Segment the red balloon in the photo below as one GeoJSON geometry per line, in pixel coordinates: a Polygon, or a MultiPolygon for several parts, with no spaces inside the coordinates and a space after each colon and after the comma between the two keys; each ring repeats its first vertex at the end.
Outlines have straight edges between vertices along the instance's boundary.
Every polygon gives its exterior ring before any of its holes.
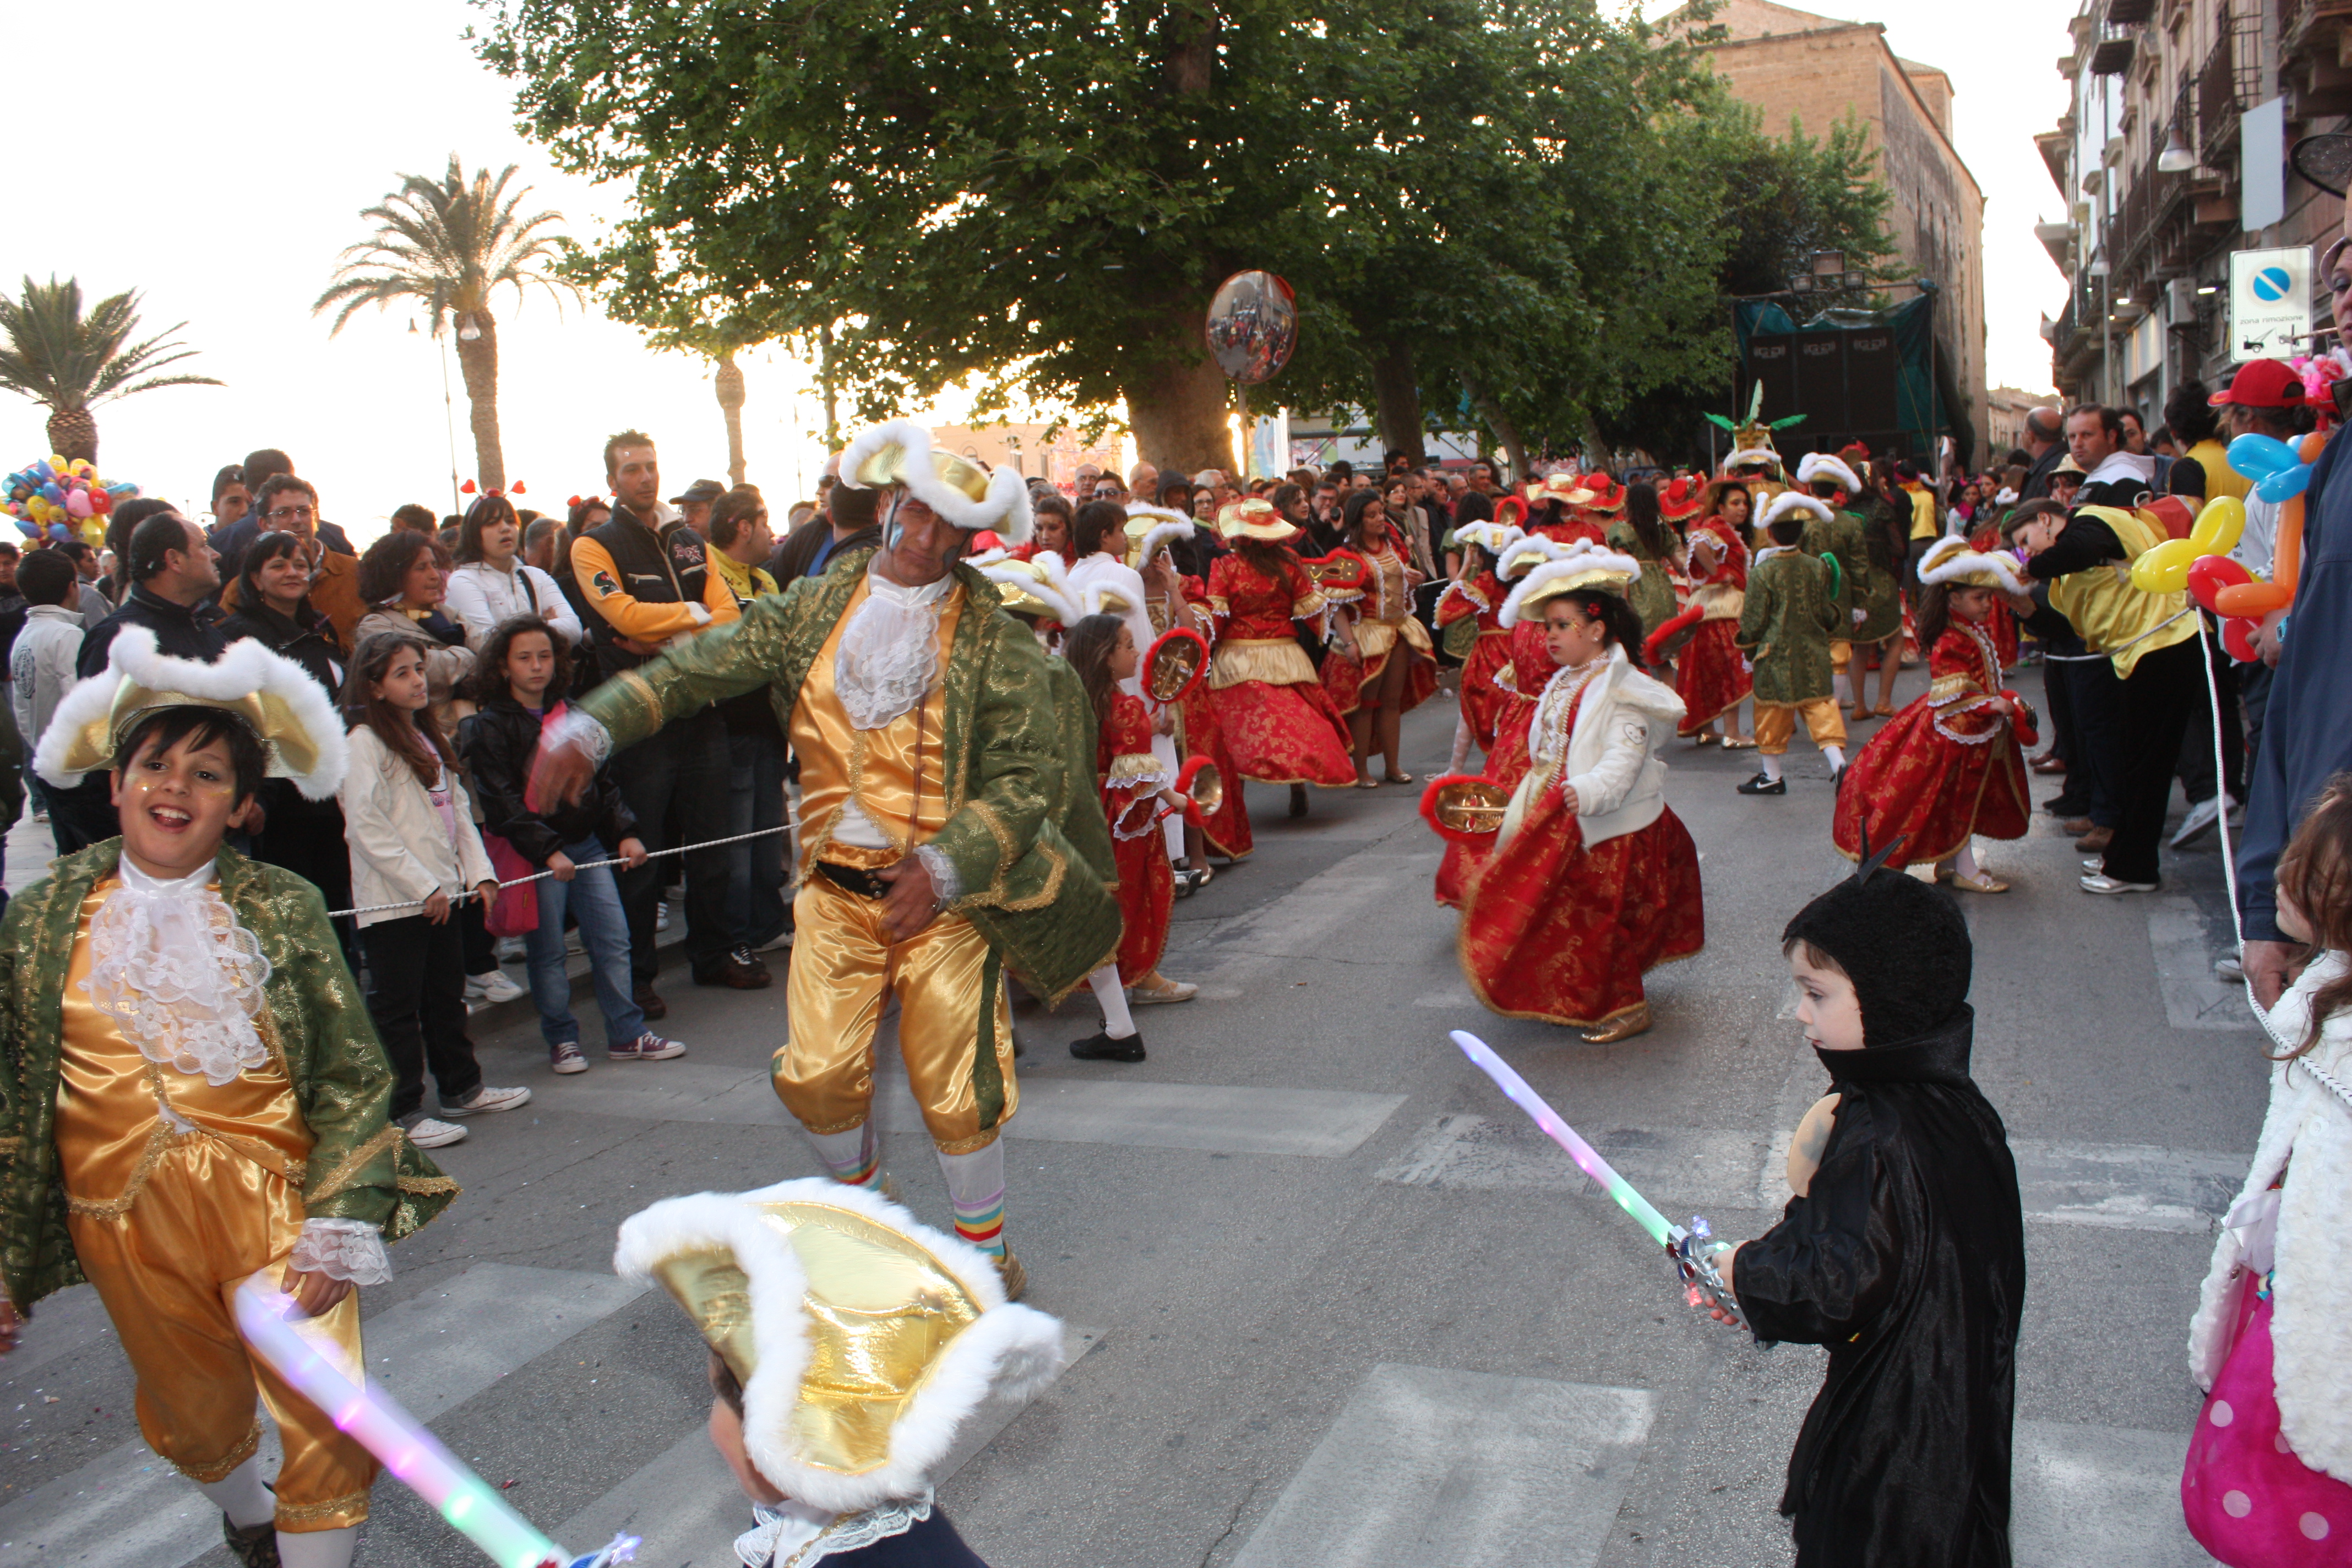
{"type": "Polygon", "coordinates": [[[2236,661],[2247,663],[2260,662],[2260,656],[2252,640],[2260,625],[2258,621],[2242,617],[2231,617],[2222,623],[2221,640],[2225,650],[2236,661]]]}
{"type": "Polygon", "coordinates": [[[2219,613],[2213,596],[2224,588],[2253,582],[2252,572],[2227,555],[2209,554],[2197,559],[2189,569],[2187,585],[2189,595],[2200,607],[2210,612],[2219,613]]]}

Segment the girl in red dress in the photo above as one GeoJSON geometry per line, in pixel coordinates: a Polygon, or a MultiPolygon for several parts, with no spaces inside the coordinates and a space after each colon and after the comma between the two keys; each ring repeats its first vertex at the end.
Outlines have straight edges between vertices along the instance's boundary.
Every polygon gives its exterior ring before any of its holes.
{"type": "Polygon", "coordinates": [[[1565,546],[1580,542],[1602,543],[1603,526],[1591,520],[1584,510],[1604,492],[1601,488],[1609,482],[1606,475],[1583,476],[1555,472],[1531,484],[1527,494],[1528,510],[1526,531],[1565,546]]]}
{"type": "MultiPolygon", "coordinates": [[[[1230,784],[1216,812],[1205,816],[1200,826],[1185,822],[1186,871],[1196,888],[1210,880],[1209,854],[1234,862],[1250,855],[1255,844],[1237,770],[1220,731],[1207,680],[1203,678],[1177,701],[1179,752],[1185,758],[1206,757],[1230,784]]],[[[1161,633],[1181,627],[1197,632],[1213,643],[1214,620],[1209,610],[1207,590],[1199,578],[1180,573],[1169,546],[1198,534],[1191,520],[1160,508],[1130,508],[1129,537],[1139,526],[1149,524],[1131,548],[1129,562],[1142,578],[1147,595],[1146,610],[1154,627],[1161,633]]]]}
{"type": "Polygon", "coordinates": [[[2025,585],[2012,557],[1972,552],[1961,539],[1938,540],[1921,561],[1921,634],[1929,642],[1929,689],[1890,720],[1853,759],[1839,789],[1832,839],[1848,859],[1860,859],[1864,837],[1874,853],[1884,848],[1890,867],[1929,862],[1958,889],[1980,893],[2005,892],[2009,885],[1982,872],[1972,853],[1972,836],[2016,839],[2024,837],[2032,815],[2015,696],[2001,689],[2001,664],[1986,620],[2003,595],[2024,600],[2025,585]]]}
{"type": "Polygon", "coordinates": [[[1428,633],[1413,614],[1413,593],[1422,576],[1404,558],[1387,520],[1384,500],[1376,489],[1359,489],[1347,498],[1342,548],[1333,555],[1362,565],[1360,585],[1337,593],[1327,584],[1326,597],[1338,606],[1331,654],[1324,660],[1321,676],[1335,710],[1346,716],[1350,728],[1356,784],[1362,788],[1414,782],[1399,765],[1402,715],[1427,699],[1436,689],[1434,653],[1428,633]],[[1374,780],[1370,763],[1376,748],[1385,762],[1385,779],[1374,780]]]}
{"type": "Polygon", "coordinates": [[[1471,745],[1490,755],[1496,743],[1496,714],[1500,696],[1494,684],[1495,674],[1509,662],[1508,641],[1497,620],[1506,591],[1494,571],[1499,552],[1523,537],[1517,528],[1479,521],[1454,531],[1454,576],[1438,598],[1433,617],[1442,637],[1465,619],[1475,623],[1475,639],[1464,656],[1459,681],[1459,712],[1449,772],[1459,773],[1466,766],[1471,745]]]}
{"type": "Polygon", "coordinates": [[[1739,710],[1751,692],[1751,673],[1735,641],[1744,598],[1748,553],[1746,540],[1752,507],[1750,491],[1735,481],[1716,481],[1707,491],[1708,512],[1703,522],[1689,531],[1685,567],[1692,587],[1687,605],[1675,618],[1652,633],[1645,648],[1654,665],[1673,653],[1675,685],[1686,710],[1677,732],[1704,745],[1717,738],[1716,727],[1720,721],[1726,750],[1753,747],[1754,736],[1741,728],[1739,710]]]}
{"type": "Polygon", "coordinates": [[[1166,943],[1175,883],[1160,824],[1162,806],[1181,811],[1184,801],[1172,791],[1173,779],[1150,748],[1167,717],[1155,721],[1144,701],[1120,689],[1119,683],[1134,676],[1141,656],[1122,616],[1093,613],[1079,619],[1066,634],[1062,654],[1079,676],[1100,727],[1096,766],[1112,837],[1122,930],[1116,959],[1088,978],[1106,1019],[1102,1033],[1071,1045],[1071,1054],[1083,1059],[1143,1060],[1144,1048],[1125,1003],[1173,1003],[1191,1000],[1198,987],[1167,979],[1157,969],[1166,943]]]}
{"type": "Polygon", "coordinates": [[[1335,708],[1293,629],[1293,622],[1306,622],[1320,633],[1327,606],[1322,592],[1294,552],[1280,542],[1297,531],[1264,499],[1250,498],[1227,504],[1219,513],[1218,531],[1233,549],[1212,565],[1207,596],[1217,631],[1210,681],[1218,725],[1238,772],[1227,779],[1230,790],[1243,778],[1293,784],[1291,815],[1305,815],[1305,784],[1346,788],[1357,782],[1348,721],[1335,708]]]}
{"type": "MultiPolygon", "coordinates": [[[[1544,626],[1539,616],[1521,617],[1496,637],[1506,653],[1496,671],[1494,705],[1496,738],[1480,775],[1508,792],[1517,786],[1528,769],[1528,733],[1537,700],[1556,667],[1549,647],[1544,626]]],[[[1491,849],[1491,844],[1456,838],[1449,841],[1435,879],[1436,901],[1448,907],[1460,908],[1467,879],[1491,849]]],[[[1511,585],[1535,567],[1563,556],[1565,550],[1547,538],[1537,536],[1506,542],[1497,556],[1498,583],[1511,585]]],[[[1497,619],[1504,599],[1498,598],[1497,619]]]]}
{"type": "Polygon", "coordinates": [[[1556,670],[1543,689],[1528,731],[1529,766],[1512,794],[1492,851],[1469,879],[1459,942],[1460,961],[1474,993],[1494,1012],[1578,1027],[1588,1043],[1611,1043],[1647,1030],[1652,1019],[1641,977],[1648,968],[1697,952],[1704,945],[1703,901],[1696,847],[1663,796],[1664,766],[1652,748],[1684,711],[1676,694],[1637,667],[1641,622],[1622,595],[1642,569],[1632,557],[1587,546],[1536,567],[1507,600],[1507,623],[1540,613],[1556,670]]]}

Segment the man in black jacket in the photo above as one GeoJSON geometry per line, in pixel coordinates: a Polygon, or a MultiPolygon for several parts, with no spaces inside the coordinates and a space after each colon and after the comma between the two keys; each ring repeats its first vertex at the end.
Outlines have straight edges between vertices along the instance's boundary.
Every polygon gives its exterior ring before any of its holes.
{"type": "Polygon", "coordinates": [[[834,486],[828,507],[787,536],[771,555],[766,568],[780,592],[804,576],[820,575],[835,556],[856,551],[878,548],[882,541],[877,520],[877,490],[834,486]]]}

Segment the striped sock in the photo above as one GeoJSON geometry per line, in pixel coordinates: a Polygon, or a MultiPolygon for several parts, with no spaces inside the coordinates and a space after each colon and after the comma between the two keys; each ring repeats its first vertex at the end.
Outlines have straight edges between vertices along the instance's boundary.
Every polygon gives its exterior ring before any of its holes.
{"type": "Polygon", "coordinates": [[[1003,1257],[1006,1251],[1003,1237],[1004,1169],[1002,1140],[967,1154],[939,1153],[939,1161],[949,1187],[955,1215],[955,1228],[960,1238],[991,1256],[1003,1257]]]}
{"type": "Polygon", "coordinates": [[[858,1128],[841,1132],[823,1135],[810,1134],[810,1138],[827,1171],[838,1183],[880,1191],[881,1178],[877,1141],[870,1121],[858,1128]]]}

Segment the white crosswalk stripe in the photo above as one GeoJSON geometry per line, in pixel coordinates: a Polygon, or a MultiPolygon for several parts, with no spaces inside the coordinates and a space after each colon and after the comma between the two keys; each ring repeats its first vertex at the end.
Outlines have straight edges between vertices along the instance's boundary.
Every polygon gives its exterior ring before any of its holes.
{"type": "MultiPolygon", "coordinates": [[[[646,1288],[614,1277],[499,1264],[477,1264],[440,1288],[410,1298],[363,1320],[370,1373],[420,1419],[429,1422],[625,1305],[646,1288]]],[[[135,1439],[0,1509],[0,1568],[111,1568],[134,1561],[148,1568],[179,1568],[220,1543],[219,1516],[187,1480],[135,1439]]],[[[58,1324],[59,1338],[97,1335],[97,1324],[58,1324]]],[[[274,1434],[266,1441],[265,1468],[276,1461],[274,1434]]]]}

